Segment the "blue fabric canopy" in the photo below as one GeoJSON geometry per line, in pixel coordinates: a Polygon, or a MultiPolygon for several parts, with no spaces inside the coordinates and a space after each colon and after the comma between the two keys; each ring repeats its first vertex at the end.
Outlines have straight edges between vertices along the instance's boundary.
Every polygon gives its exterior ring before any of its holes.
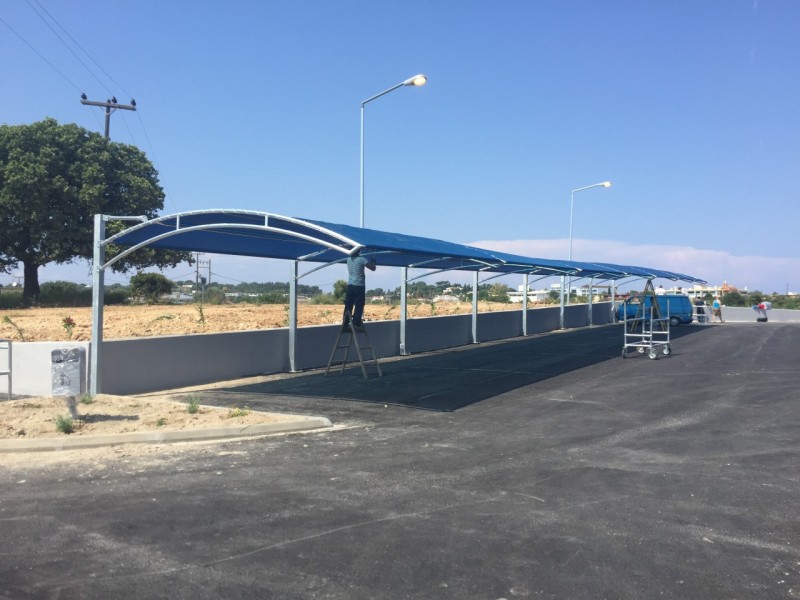
{"type": "Polygon", "coordinates": [[[630,277],[663,278],[701,283],[705,282],[692,276],[649,268],[525,257],[434,239],[254,211],[221,209],[189,212],[164,216],[142,222],[108,238],[102,243],[128,247],[117,259],[143,246],[174,250],[328,263],[341,261],[357,249],[374,256],[379,265],[437,270],[459,270],[542,275],[567,275],[575,278],[620,279],[630,277]]]}

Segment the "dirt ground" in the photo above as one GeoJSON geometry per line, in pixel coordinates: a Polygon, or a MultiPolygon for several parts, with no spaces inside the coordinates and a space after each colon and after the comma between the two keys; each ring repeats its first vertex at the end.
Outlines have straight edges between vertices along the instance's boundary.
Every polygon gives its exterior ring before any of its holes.
{"type": "Polygon", "coordinates": [[[74,423],[75,430],[68,434],[58,431],[55,418],[72,416],[67,398],[35,397],[10,401],[0,401],[0,438],[13,439],[25,439],[46,437],[102,435],[160,429],[177,430],[277,422],[287,417],[275,414],[252,411],[244,406],[227,409],[197,405],[196,412],[190,412],[191,394],[173,398],[151,397],[128,397],[99,394],[83,403],[79,397],[74,403],[74,409],[78,416],[74,423]]]}
{"type": "MultiPolygon", "coordinates": [[[[86,436],[159,430],[165,431],[274,423],[292,419],[293,415],[287,415],[254,411],[245,406],[222,408],[199,405],[196,412],[189,412],[189,404],[193,397],[191,393],[167,396],[141,397],[127,397],[99,394],[86,403],[77,398],[74,402],[74,408],[79,418],[73,419],[74,431],[68,434],[58,430],[56,421],[60,417],[71,417],[71,412],[67,398],[34,397],[10,401],[0,401],[0,439],[55,438],[69,436],[86,436]]],[[[31,465],[42,466],[68,462],[79,462],[91,468],[100,468],[112,458],[133,459],[164,460],[166,456],[190,450],[205,452],[211,451],[218,440],[194,443],[130,444],[88,449],[68,449],[56,451],[0,452],[0,466],[23,470],[31,465]]]]}
{"type": "MultiPolygon", "coordinates": [[[[276,328],[288,326],[288,305],[264,305],[238,304],[204,305],[201,312],[197,304],[179,305],[109,306],[104,308],[103,339],[225,332],[276,328]]],[[[91,337],[91,307],[73,308],[38,308],[0,311],[0,339],[10,339],[14,341],[62,341],[66,340],[89,341],[91,337]],[[74,322],[71,332],[63,323],[68,318],[74,322]]],[[[343,305],[299,304],[298,309],[298,326],[341,323],[343,305]]],[[[461,302],[426,304],[409,305],[408,318],[471,313],[471,303],[461,302]]],[[[399,307],[379,304],[365,306],[365,321],[399,319],[399,307]]],[[[520,304],[479,302],[479,311],[520,310],[520,304]]]]}

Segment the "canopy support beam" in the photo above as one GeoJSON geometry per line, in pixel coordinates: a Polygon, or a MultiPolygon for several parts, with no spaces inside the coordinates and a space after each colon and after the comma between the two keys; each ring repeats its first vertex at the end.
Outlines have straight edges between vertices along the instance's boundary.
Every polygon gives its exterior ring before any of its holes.
{"type": "Polygon", "coordinates": [[[101,379],[101,354],[100,347],[103,342],[104,277],[105,246],[103,242],[105,237],[105,217],[101,214],[94,214],[94,230],[92,276],[92,328],[90,352],[90,381],[89,392],[91,396],[95,396],[102,390],[101,379]]]}
{"type": "Polygon", "coordinates": [[[296,365],[296,347],[297,325],[297,300],[298,260],[291,261],[289,300],[289,332],[288,347],[290,370],[293,373],[297,372],[296,365]]]}
{"type": "Polygon", "coordinates": [[[475,272],[473,275],[473,286],[472,309],[472,343],[478,343],[477,321],[478,313],[478,291],[479,273],[475,272]]]}
{"type": "Polygon", "coordinates": [[[408,267],[401,267],[401,274],[400,309],[400,355],[403,356],[408,355],[406,339],[407,329],[407,294],[408,272],[408,267]]]}
{"type": "Polygon", "coordinates": [[[524,337],[528,335],[527,329],[528,319],[528,297],[529,275],[525,274],[523,277],[523,291],[522,314],[522,331],[524,337]]]}

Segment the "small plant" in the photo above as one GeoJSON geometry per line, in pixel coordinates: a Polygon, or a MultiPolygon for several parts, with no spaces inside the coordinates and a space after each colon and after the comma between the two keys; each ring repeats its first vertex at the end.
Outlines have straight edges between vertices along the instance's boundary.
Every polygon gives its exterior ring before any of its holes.
{"type": "Polygon", "coordinates": [[[89,394],[83,394],[80,398],[80,403],[83,404],[87,404],[85,405],[92,404],[94,401],[94,397],[93,397],[89,394]]]}
{"type": "Polygon", "coordinates": [[[26,342],[27,340],[22,329],[7,315],[3,317],[3,322],[12,326],[16,331],[20,338],[22,342],[26,342]]]}
{"type": "Polygon", "coordinates": [[[283,327],[288,327],[290,323],[289,322],[289,315],[290,309],[289,305],[284,305],[284,322],[283,327]]]}
{"type": "Polygon", "coordinates": [[[56,428],[60,433],[69,434],[73,433],[74,429],[74,421],[72,417],[68,416],[62,416],[60,415],[55,418],[56,428]]]}
{"type": "Polygon", "coordinates": [[[166,418],[162,417],[157,420],[156,425],[158,427],[166,426],[167,422],[166,418]]]}
{"type": "Polygon", "coordinates": [[[200,409],[198,399],[195,397],[191,397],[188,402],[187,411],[190,414],[194,414],[198,413],[200,409]]]}
{"type": "Polygon", "coordinates": [[[227,417],[228,418],[246,417],[250,412],[248,407],[241,408],[237,407],[234,407],[229,410],[227,417]]]}
{"type": "Polygon", "coordinates": [[[72,339],[74,330],[76,323],[71,316],[65,316],[62,320],[62,326],[67,333],[68,339],[72,339]]]}
{"type": "Polygon", "coordinates": [[[202,325],[203,329],[205,327],[206,319],[204,313],[204,306],[202,302],[198,302],[196,305],[196,309],[198,313],[198,322],[202,325]]]}

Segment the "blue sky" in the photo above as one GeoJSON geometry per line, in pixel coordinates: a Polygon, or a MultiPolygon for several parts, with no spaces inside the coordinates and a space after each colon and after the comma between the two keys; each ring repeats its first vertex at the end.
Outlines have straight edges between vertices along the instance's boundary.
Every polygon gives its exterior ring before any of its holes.
{"type": "MultiPolygon", "coordinates": [[[[401,88],[365,106],[365,225],[369,227],[490,247],[543,258],[568,257],[570,190],[608,180],[614,185],[575,193],[573,257],[577,260],[629,263],[685,272],[707,280],[771,292],[800,291],[800,3],[796,0],[739,0],[313,1],[144,1],[112,4],[91,0],[5,0],[0,7],[0,122],[13,125],[51,117],[103,132],[103,110],[79,104],[80,92],[101,101],[114,94],[121,103],[136,98],[138,112],[118,111],[111,116],[111,139],[141,147],[158,168],[167,196],[164,213],[208,208],[243,208],[352,224],[359,223],[359,112],[360,102],[420,72],[430,78],[423,88],[401,88]]],[[[287,280],[289,264],[211,256],[216,281],[287,280]]],[[[41,280],[90,281],[87,264],[41,269],[41,280]]],[[[382,268],[367,286],[399,286],[399,273],[382,268]]],[[[308,282],[328,286],[344,275],[333,267],[308,282]]],[[[167,275],[195,277],[187,266],[167,275]]]]}

